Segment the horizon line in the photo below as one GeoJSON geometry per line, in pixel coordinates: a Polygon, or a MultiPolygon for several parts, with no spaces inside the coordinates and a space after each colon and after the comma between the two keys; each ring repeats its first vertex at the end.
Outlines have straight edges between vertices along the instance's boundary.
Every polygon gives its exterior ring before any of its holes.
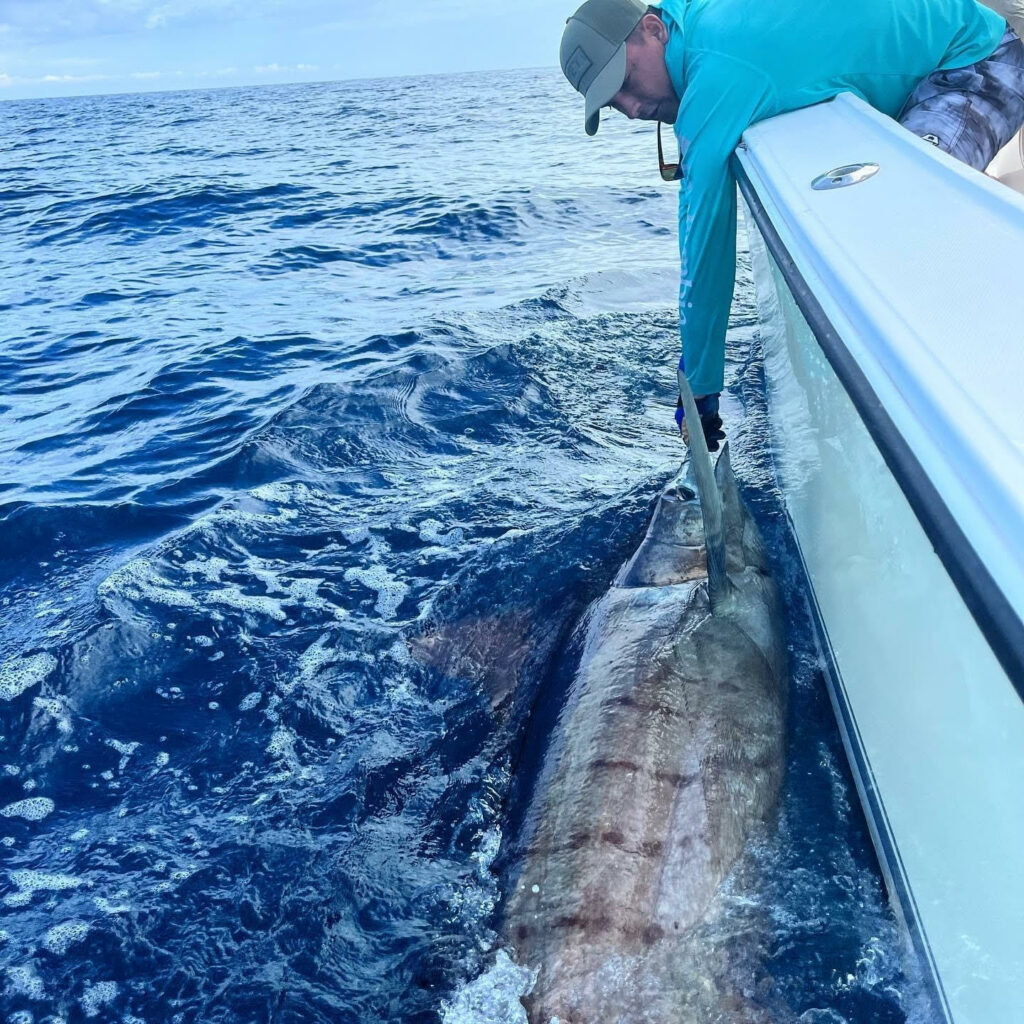
{"type": "Polygon", "coordinates": [[[75,93],[56,96],[50,95],[11,97],[0,97],[0,103],[48,102],[74,99],[140,96],[170,93],[221,91],[237,89],[268,88],[295,85],[341,84],[359,82],[390,81],[438,77],[448,77],[517,71],[558,70],[558,64],[494,68],[472,69],[457,71],[428,72],[416,74],[358,76],[351,78],[330,78],[326,79],[244,83],[239,84],[159,88],[144,90],[75,93]]]}

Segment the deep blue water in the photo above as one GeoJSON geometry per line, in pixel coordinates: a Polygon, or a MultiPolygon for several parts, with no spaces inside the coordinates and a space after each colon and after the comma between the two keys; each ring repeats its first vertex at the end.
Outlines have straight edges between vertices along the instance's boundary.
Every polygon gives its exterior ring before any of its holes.
{"type": "MultiPolygon", "coordinates": [[[[0,716],[1,1017],[7,1021],[285,1022],[495,1024],[518,1019],[514,973],[496,958],[494,931],[504,876],[501,840],[516,827],[516,794],[544,746],[545,725],[573,668],[573,626],[641,538],[653,500],[682,455],[672,424],[676,265],[674,193],[657,179],[651,128],[609,121],[596,141],[583,137],[577,100],[553,71],[2,104],[0,139],[6,165],[0,192],[0,716]],[[513,629],[523,639],[509,706],[497,716],[470,673],[442,674],[417,655],[416,636],[470,623],[479,635],[513,629]]],[[[730,331],[726,413],[737,469],[768,540],[789,607],[793,680],[790,762],[781,812],[751,849],[763,883],[734,897],[734,920],[757,937],[749,979],[784,1022],[925,1022],[928,1010],[884,894],[822,682],[793,547],[784,527],[767,447],[751,283],[744,253],[730,331]]]]}

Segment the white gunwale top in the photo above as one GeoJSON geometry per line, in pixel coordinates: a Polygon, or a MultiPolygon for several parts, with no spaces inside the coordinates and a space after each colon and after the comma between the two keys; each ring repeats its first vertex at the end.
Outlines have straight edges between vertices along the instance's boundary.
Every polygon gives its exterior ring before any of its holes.
{"type": "Polygon", "coordinates": [[[848,92],[831,101],[764,121],[747,129],[738,155],[784,244],[892,420],[1019,618],[1024,619],[1024,268],[1024,197],[934,148],[848,92]],[[811,189],[812,180],[835,167],[866,162],[879,164],[879,173],[857,185],[825,191],[811,189]]]}

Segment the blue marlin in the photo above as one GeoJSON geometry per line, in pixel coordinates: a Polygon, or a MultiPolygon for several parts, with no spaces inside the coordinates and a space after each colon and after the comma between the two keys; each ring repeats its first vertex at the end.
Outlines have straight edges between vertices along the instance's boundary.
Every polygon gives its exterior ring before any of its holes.
{"type": "Polygon", "coordinates": [[[687,1024],[761,1022],[769,1019],[750,997],[728,990],[699,935],[723,883],[754,829],[768,817],[776,803],[784,769],[787,680],[782,612],[777,587],[768,573],[757,528],[740,498],[726,445],[714,470],[700,431],[694,431],[688,463],[661,496],[645,538],[607,593],[589,611],[581,662],[531,805],[521,870],[504,912],[503,939],[520,964],[537,972],[537,982],[525,1002],[531,1024],[687,1024]]]}

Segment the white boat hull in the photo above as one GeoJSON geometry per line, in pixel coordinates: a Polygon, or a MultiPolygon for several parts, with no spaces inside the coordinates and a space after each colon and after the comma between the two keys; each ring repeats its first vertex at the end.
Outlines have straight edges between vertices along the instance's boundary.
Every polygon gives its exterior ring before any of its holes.
{"type": "MultiPolygon", "coordinates": [[[[754,211],[764,234],[745,211],[757,290],[775,466],[809,581],[829,670],[833,703],[889,888],[932,978],[938,1007],[954,1024],[1013,1024],[1024,1016],[1024,699],[992,644],[993,629],[983,629],[950,572],[950,556],[921,523],[920,493],[894,474],[892,452],[882,452],[863,389],[855,402],[835,367],[835,352],[821,345],[822,322],[812,330],[794,295],[819,292],[837,344],[858,342],[810,260],[787,250],[786,218],[803,215],[797,204],[781,212],[785,191],[754,211]],[[774,234],[773,218],[784,230],[774,234]]],[[[757,166],[744,160],[753,173],[746,180],[748,198],[758,199],[757,166]]],[[[750,145],[778,144],[770,135],[750,145]]]]}

